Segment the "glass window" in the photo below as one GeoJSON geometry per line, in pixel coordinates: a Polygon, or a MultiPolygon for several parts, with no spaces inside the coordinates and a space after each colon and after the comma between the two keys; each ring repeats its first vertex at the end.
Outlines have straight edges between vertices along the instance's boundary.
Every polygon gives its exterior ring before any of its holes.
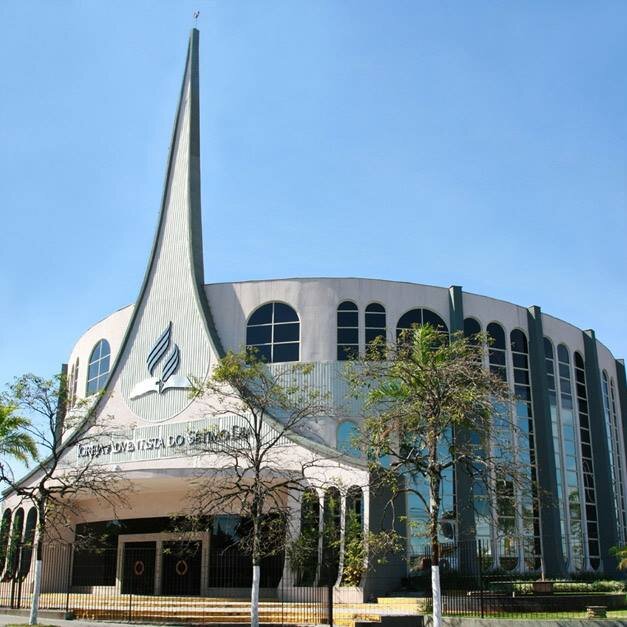
{"type": "Polygon", "coordinates": [[[355,440],[359,433],[359,429],[355,423],[351,421],[344,421],[337,427],[337,449],[341,452],[354,457],[360,457],[360,452],[356,445],[355,440]]]}
{"type": "Polygon", "coordinates": [[[382,304],[376,303],[371,303],[366,307],[365,314],[365,332],[366,350],[371,352],[370,357],[376,357],[383,358],[385,353],[384,347],[386,342],[386,311],[382,304]],[[372,354],[375,341],[377,349],[377,355],[372,354]]]}
{"type": "Polygon", "coordinates": [[[500,377],[503,381],[507,381],[506,356],[505,333],[502,327],[496,323],[490,323],[487,328],[487,332],[490,340],[489,345],[489,363],[491,372],[500,377]]]}
{"type": "MultiPolygon", "coordinates": [[[[510,346],[512,357],[514,388],[518,409],[516,416],[517,425],[523,437],[518,439],[518,450],[514,451],[519,463],[526,469],[532,493],[530,503],[520,521],[522,528],[523,538],[517,538],[523,549],[525,566],[530,569],[538,569],[540,562],[539,512],[538,500],[536,496],[537,476],[535,460],[535,443],[533,425],[533,414],[531,400],[531,392],[528,362],[528,342],[525,333],[519,329],[515,329],[510,334],[510,346]]],[[[505,340],[503,327],[493,322],[488,328],[488,332],[495,342],[490,350],[490,366],[493,367],[492,358],[492,352],[505,353],[499,346],[505,340]]],[[[503,376],[500,370],[498,375],[503,376]]]]}
{"type": "Polygon", "coordinates": [[[77,394],[77,387],[79,368],[79,359],[77,358],[71,369],[69,378],[67,384],[67,411],[71,410],[74,406],[76,402],[77,394]]]}
{"type": "Polygon", "coordinates": [[[263,361],[270,363],[290,362],[299,360],[300,332],[300,323],[297,312],[289,305],[278,302],[272,302],[263,305],[254,311],[248,321],[246,333],[246,345],[248,350],[254,350],[256,356],[263,361]]]}
{"type": "Polygon", "coordinates": [[[35,508],[31,507],[26,518],[23,540],[22,541],[22,553],[20,561],[20,570],[19,572],[20,578],[25,578],[30,569],[32,558],[37,519],[37,513],[35,508]]]}
{"type": "Polygon", "coordinates": [[[340,361],[355,359],[359,356],[358,319],[359,315],[358,308],[356,304],[350,301],[344,301],[337,307],[337,360],[340,361]]]}
{"type": "Polygon", "coordinates": [[[20,507],[15,513],[11,530],[9,543],[6,560],[6,569],[3,581],[8,581],[16,575],[19,564],[20,545],[22,540],[24,521],[24,510],[20,507]]]}
{"type": "Polygon", "coordinates": [[[403,332],[404,331],[418,325],[429,324],[433,326],[442,332],[448,333],[448,327],[442,318],[437,314],[427,309],[417,308],[407,312],[398,320],[397,327],[397,341],[403,332]]]}
{"type": "Polygon", "coordinates": [[[6,508],[3,514],[0,529],[0,576],[4,569],[10,534],[11,522],[12,518],[11,513],[11,508],[6,508]]]}
{"type": "Polygon", "coordinates": [[[95,346],[90,356],[88,367],[87,378],[86,395],[89,396],[101,390],[104,386],[108,377],[110,362],[110,347],[107,340],[102,339],[95,346]]]}
{"type": "MultiPolygon", "coordinates": [[[[463,326],[464,337],[472,341],[475,336],[481,332],[481,328],[480,323],[476,320],[472,318],[464,318],[464,328],[463,326]]],[[[472,343],[476,343],[474,340],[472,343]]]]}

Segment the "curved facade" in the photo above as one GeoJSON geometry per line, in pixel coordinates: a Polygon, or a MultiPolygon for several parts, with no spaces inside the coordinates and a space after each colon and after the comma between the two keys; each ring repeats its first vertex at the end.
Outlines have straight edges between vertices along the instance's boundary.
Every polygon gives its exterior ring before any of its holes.
{"type": "MultiPolygon", "coordinates": [[[[368,470],[351,445],[351,434],[360,427],[361,407],[348,395],[342,372],[346,360],[363,353],[377,337],[394,342],[399,328],[428,322],[452,332],[487,332],[494,340],[484,365],[506,380],[517,398],[516,417],[521,434],[515,453],[547,499],[515,492],[503,496],[512,502],[504,509],[472,490],[462,473],[451,473],[445,486],[443,540],[482,539],[489,548],[492,567],[518,572],[539,570],[542,563],[547,574],[598,570],[615,571],[609,548],[626,540],[627,470],[625,465],[627,402],[624,364],[596,339],[593,331],[579,329],[540,310],[466,292],[459,286],[443,287],[361,278],[295,278],[208,284],[204,281],[200,219],[198,92],[198,34],[193,33],[181,92],[156,238],[137,302],[97,322],[79,338],[68,359],[69,413],[85,398],[94,398],[96,414],[109,416],[113,426],[128,430],[122,444],[84,450],[67,449],[68,463],[77,463],[86,455],[124,472],[138,488],[132,508],[121,514],[152,537],[161,533],[154,521],[183,511],[188,480],[199,462],[177,446],[192,432],[216,419],[189,399],[188,376],[205,377],[224,351],[253,347],[275,368],[294,361],[312,363],[315,385],[331,395],[336,414],[317,418],[302,432],[287,466],[313,450],[332,461],[337,496],[312,489],[316,519],[328,514],[330,500],[339,503],[338,515],[355,510],[364,529],[378,506],[368,490],[368,470]]],[[[77,526],[105,524],[113,515],[105,504],[87,501],[77,526]]],[[[386,576],[399,581],[406,575],[407,560],[389,563],[386,576]]],[[[402,506],[410,520],[420,521],[425,515],[409,497],[402,506]]],[[[7,496],[1,541],[8,542],[12,503],[7,496]]],[[[420,551],[424,538],[408,537],[407,553],[420,551]]],[[[333,579],[342,583],[342,552],[333,579]]],[[[212,585],[205,579],[198,589],[206,592],[212,585]]],[[[235,428],[220,418],[219,429],[235,428]]],[[[306,575],[313,582],[320,573],[306,575]]]]}

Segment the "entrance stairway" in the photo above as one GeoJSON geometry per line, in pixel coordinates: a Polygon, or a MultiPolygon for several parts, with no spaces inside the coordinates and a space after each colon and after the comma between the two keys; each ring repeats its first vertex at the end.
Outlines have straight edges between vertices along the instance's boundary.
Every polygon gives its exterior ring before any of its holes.
{"type": "MultiPolygon", "coordinates": [[[[76,619],[95,621],[109,621],[178,622],[233,625],[250,623],[250,601],[243,599],[208,597],[180,597],[125,595],[97,595],[72,593],[64,602],[76,619]]],[[[343,627],[354,627],[357,622],[367,622],[380,623],[384,616],[394,616],[421,615],[424,610],[424,599],[382,598],[375,603],[334,604],[333,611],[334,624],[343,627]]],[[[284,602],[267,598],[260,601],[259,614],[261,623],[276,625],[324,624],[328,622],[328,611],[325,603],[307,602],[284,602]]]]}

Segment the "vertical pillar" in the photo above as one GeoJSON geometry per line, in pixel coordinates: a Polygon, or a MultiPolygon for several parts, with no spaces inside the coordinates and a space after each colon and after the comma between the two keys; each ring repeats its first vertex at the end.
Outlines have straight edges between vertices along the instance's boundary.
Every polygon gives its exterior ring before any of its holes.
{"type": "MultiPolygon", "coordinates": [[[[460,555],[464,557],[469,556],[474,556],[475,551],[471,550],[471,546],[476,537],[474,503],[472,489],[472,478],[466,466],[460,463],[456,463],[454,471],[455,491],[455,509],[457,521],[457,537],[460,544],[460,555]]],[[[464,325],[463,300],[462,287],[453,285],[449,290],[449,296],[450,330],[451,334],[458,333],[463,333],[464,325]]],[[[454,436],[462,449],[470,446],[471,434],[468,429],[458,429],[454,436]]],[[[473,567],[471,563],[459,565],[463,570],[467,571],[473,567]]]]}
{"type": "Polygon", "coordinates": [[[604,412],[600,373],[595,334],[593,330],[583,331],[585,362],[585,373],[588,395],[590,430],[594,464],[594,478],[597,503],[600,555],[601,553],[602,570],[607,573],[615,574],[615,559],[610,554],[610,550],[617,542],[616,514],[615,510],[610,458],[604,412]]]}
{"type": "Polygon", "coordinates": [[[155,595],[160,596],[162,593],[162,586],[163,564],[163,540],[161,539],[156,540],[155,568],[154,581],[154,585],[155,595]]]}
{"type": "Polygon", "coordinates": [[[529,367],[531,380],[535,451],[535,456],[539,493],[541,549],[545,575],[556,578],[564,574],[564,557],[562,553],[561,533],[554,446],[544,351],[544,339],[541,308],[537,306],[528,307],[527,317],[529,336],[529,367]]]}
{"type": "Polygon", "coordinates": [[[617,383],[619,402],[620,407],[619,407],[623,432],[624,450],[627,455],[627,384],[625,363],[623,359],[616,360],[617,383]]]}
{"type": "Polygon", "coordinates": [[[342,491],[340,494],[340,542],[339,555],[338,574],[334,585],[339,586],[342,579],[344,568],[345,551],[346,531],[346,518],[347,496],[346,492],[342,491]]]}

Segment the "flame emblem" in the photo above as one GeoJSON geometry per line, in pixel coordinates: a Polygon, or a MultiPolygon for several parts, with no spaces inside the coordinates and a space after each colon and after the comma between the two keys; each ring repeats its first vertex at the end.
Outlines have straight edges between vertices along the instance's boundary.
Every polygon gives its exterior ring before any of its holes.
{"type": "Polygon", "coordinates": [[[175,376],[179,368],[181,360],[181,354],[179,346],[175,343],[171,349],[173,325],[170,321],[149,352],[145,362],[150,378],[144,380],[135,385],[130,395],[131,400],[152,392],[163,393],[167,388],[189,388],[189,382],[185,377],[175,376]],[[155,376],[155,372],[162,361],[163,363],[160,377],[155,376]]]}

